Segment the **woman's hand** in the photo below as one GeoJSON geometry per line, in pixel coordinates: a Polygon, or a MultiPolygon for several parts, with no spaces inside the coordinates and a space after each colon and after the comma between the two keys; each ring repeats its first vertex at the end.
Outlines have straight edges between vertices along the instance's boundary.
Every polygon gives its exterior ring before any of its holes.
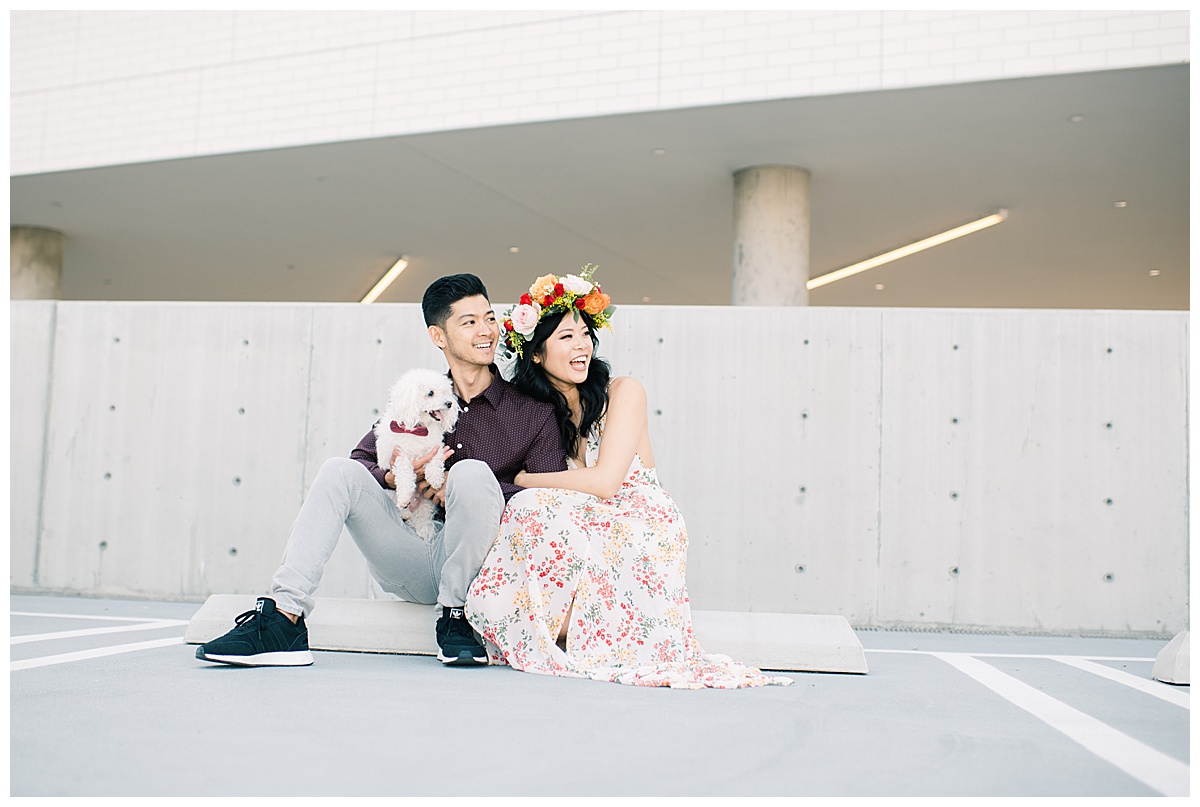
{"type": "Polygon", "coordinates": [[[516,474],[513,481],[514,484],[521,487],[525,487],[528,485],[524,484],[528,481],[528,473],[523,470],[516,474]]]}

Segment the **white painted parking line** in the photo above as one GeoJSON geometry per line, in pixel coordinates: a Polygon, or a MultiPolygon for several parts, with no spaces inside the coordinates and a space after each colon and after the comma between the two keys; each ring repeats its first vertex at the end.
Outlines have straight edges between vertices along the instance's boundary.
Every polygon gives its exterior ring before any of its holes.
{"type": "Polygon", "coordinates": [[[1188,765],[1168,756],[1049,696],[984,662],[967,654],[957,653],[932,653],[937,657],[1081,745],[1089,751],[1165,796],[1186,796],[1189,792],[1190,778],[1188,765]]]}
{"type": "Polygon", "coordinates": [[[183,636],[164,639],[158,639],[145,642],[113,646],[18,661],[11,662],[11,671],[15,671],[96,658],[112,655],[179,644],[183,644],[183,636]]]}
{"type": "Polygon", "coordinates": [[[1184,708],[1190,710],[1190,695],[1187,690],[1181,691],[1167,684],[1151,679],[1146,679],[1081,658],[1072,656],[1051,656],[1054,660],[1125,685],[1184,708]]]}
{"type": "MultiPolygon", "coordinates": [[[[966,654],[977,658],[1007,658],[1030,659],[1045,659],[1054,660],[1064,657],[1059,655],[1047,654],[1019,653],[999,653],[974,652],[966,654]]],[[[1155,658],[1143,657],[1101,656],[1091,654],[1078,657],[1098,661],[1137,662],[1154,662],[1155,658]]],[[[899,649],[876,649],[864,648],[864,652],[871,653],[887,653],[937,656],[941,654],[937,651],[909,650],[899,649]]]]}
{"type": "Polygon", "coordinates": [[[154,618],[144,617],[125,617],[98,615],[73,614],[69,613],[12,611],[9,616],[32,617],[65,618],[76,619],[106,621],[114,621],[133,622],[144,621],[154,618]]]}
{"type": "Polygon", "coordinates": [[[104,628],[96,628],[12,636],[9,644],[14,645],[40,641],[100,635],[133,631],[149,630],[188,625],[188,621],[180,620],[155,620],[137,624],[117,626],[104,628]]]}

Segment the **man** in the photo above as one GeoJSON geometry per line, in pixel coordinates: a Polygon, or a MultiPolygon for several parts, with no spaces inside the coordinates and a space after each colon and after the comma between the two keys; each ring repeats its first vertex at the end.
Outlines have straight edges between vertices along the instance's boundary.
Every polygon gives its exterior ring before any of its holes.
{"type": "Polygon", "coordinates": [[[271,597],[259,598],[256,610],[239,616],[235,629],[197,649],[197,659],[240,666],[304,666],[313,663],[304,619],[314,608],[313,594],[344,525],[367,560],[369,570],[383,589],[406,600],[443,606],[436,630],[440,661],[447,665],[486,664],[486,652],[461,611],[468,590],[495,538],[506,501],[520,489],[512,480],[521,469],[537,473],[567,469],[552,406],[524,396],[501,379],[493,363],[500,330],[483,284],[475,275],[463,274],[439,278],[425,290],[422,306],[429,337],[443,352],[461,409],[455,430],[447,435],[445,485],[436,491],[423,481],[424,466],[437,451],[413,462],[423,494],[443,507],[445,515],[432,542],[424,542],[404,521],[386,489],[395,487],[389,459],[376,457],[374,430],[368,432],[348,458],[332,458],[323,464],[294,522],[281,565],[272,579],[271,597]]]}

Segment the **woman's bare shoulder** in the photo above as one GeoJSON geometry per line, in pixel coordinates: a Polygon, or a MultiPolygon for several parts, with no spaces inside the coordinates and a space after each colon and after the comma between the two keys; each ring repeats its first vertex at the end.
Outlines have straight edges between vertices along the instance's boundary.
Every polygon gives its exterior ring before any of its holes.
{"type": "Polygon", "coordinates": [[[645,396],[645,391],[644,387],[638,379],[631,376],[616,377],[611,381],[609,387],[610,395],[618,393],[645,396]]]}
{"type": "Polygon", "coordinates": [[[613,379],[609,385],[607,415],[616,412],[645,412],[647,405],[647,395],[643,386],[638,379],[626,376],[613,379]]]}

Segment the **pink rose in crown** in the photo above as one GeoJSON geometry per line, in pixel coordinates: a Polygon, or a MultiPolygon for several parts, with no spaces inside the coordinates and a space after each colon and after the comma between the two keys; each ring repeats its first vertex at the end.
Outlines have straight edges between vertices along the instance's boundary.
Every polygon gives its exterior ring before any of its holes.
{"type": "Polygon", "coordinates": [[[528,336],[532,334],[538,322],[539,316],[537,310],[531,305],[519,305],[514,308],[511,315],[511,319],[515,331],[524,336],[528,336]]]}

